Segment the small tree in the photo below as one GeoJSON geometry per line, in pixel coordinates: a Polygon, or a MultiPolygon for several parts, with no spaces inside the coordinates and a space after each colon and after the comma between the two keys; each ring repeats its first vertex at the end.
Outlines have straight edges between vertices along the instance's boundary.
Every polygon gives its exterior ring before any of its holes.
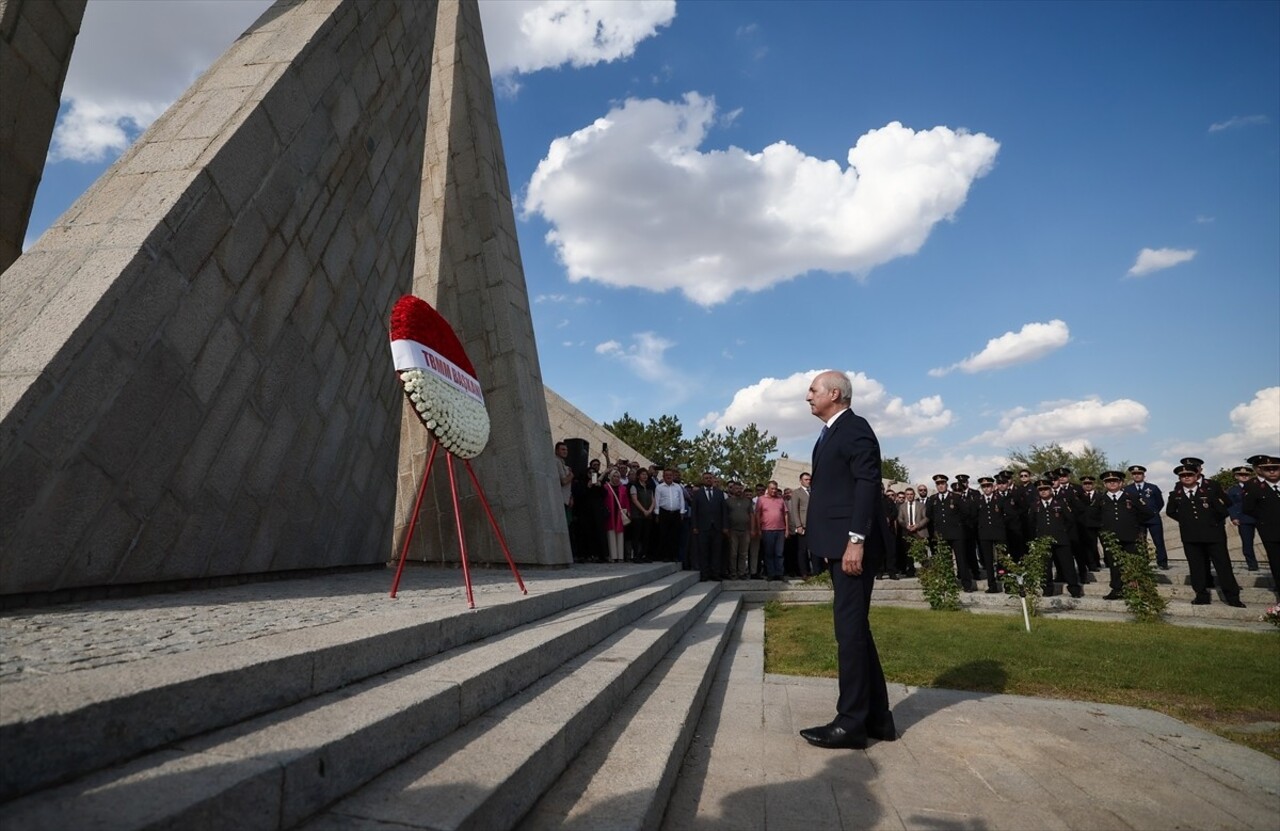
{"type": "Polygon", "coordinates": [[[1128,610],[1138,622],[1161,622],[1168,601],[1157,590],[1157,576],[1151,550],[1145,538],[1139,542],[1136,553],[1124,550],[1115,535],[1105,530],[1100,536],[1104,549],[1120,567],[1122,584],[1121,590],[1128,610]]]}
{"type": "Polygon", "coordinates": [[[960,609],[959,596],[961,587],[955,575],[952,550],[947,543],[939,540],[931,551],[925,540],[917,537],[913,539],[910,545],[910,557],[919,564],[917,574],[923,593],[932,610],[954,611],[960,609]]]}
{"type": "Polygon", "coordinates": [[[1079,453],[1071,452],[1056,442],[1042,446],[1031,445],[1029,451],[1018,448],[1010,449],[1008,456],[1008,464],[1013,467],[1030,469],[1035,475],[1062,467],[1070,468],[1077,478],[1085,475],[1097,477],[1104,471],[1111,469],[1124,470],[1128,465],[1127,461],[1119,461],[1113,466],[1105,452],[1092,446],[1087,446],[1079,453]]]}
{"type": "Polygon", "coordinates": [[[1027,551],[1020,560],[1016,561],[1009,555],[1006,548],[1002,545],[997,546],[996,550],[998,566],[1002,574],[1003,585],[1006,593],[1026,599],[1030,616],[1035,616],[1038,612],[1038,606],[1043,593],[1047,567],[1052,554],[1053,540],[1048,537],[1040,537],[1030,542],[1027,551]]]}
{"type": "Polygon", "coordinates": [[[906,465],[902,463],[898,456],[882,459],[881,467],[881,477],[896,482],[906,483],[911,481],[909,471],[906,465]]]}

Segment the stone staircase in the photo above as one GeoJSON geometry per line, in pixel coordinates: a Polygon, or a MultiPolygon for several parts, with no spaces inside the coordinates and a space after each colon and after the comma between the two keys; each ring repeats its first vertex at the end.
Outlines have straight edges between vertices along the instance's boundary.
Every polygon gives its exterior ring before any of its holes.
{"type": "MultiPolygon", "coordinates": [[[[1165,620],[1178,624],[1235,626],[1265,630],[1273,627],[1258,620],[1266,608],[1277,601],[1270,574],[1265,570],[1247,571],[1243,562],[1233,564],[1233,571],[1241,589],[1241,599],[1247,606],[1243,609],[1227,606],[1220,590],[1211,590],[1212,602],[1206,606],[1191,606],[1194,593],[1185,561],[1171,560],[1169,570],[1158,572],[1158,589],[1168,602],[1165,620]]],[[[1128,617],[1124,601],[1109,601],[1102,599],[1110,591],[1108,570],[1090,574],[1092,581],[1083,584],[1084,598],[1071,598],[1063,584],[1055,584],[1055,594],[1042,598],[1041,607],[1044,612],[1070,618],[1073,611],[1084,617],[1118,618],[1128,617]]],[[[725,589],[741,593],[747,602],[819,603],[831,600],[830,588],[798,581],[767,581],[749,580],[725,582],[725,589]]],[[[873,597],[873,604],[898,605],[926,608],[927,603],[918,578],[877,579],[873,597]]],[[[1002,594],[985,594],[986,580],[979,580],[977,592],[960,594],[961,607],[977,612],[1021,613],[1018,598],[1002,594]]]]}
{"type": "MultiPolygon", "coordinates": [[[[438,604],[375,614],[81,670],[21,674],[0,687],[0,827],[7,829],[276,829],[588,827],[607,814],[612,828],[653,828],[660,820],[725,644],[739,614],[742,596],[665,565],[586,569],[588,579],[531,580],[528,598],[477,592],[477,610],[467,610],[453,592],[438,604]]],[[[109,614],[98,618],[104,627],[120,622],[109,614]]],[[[420,578],[411,570],[404,586],[420,578]]]]}

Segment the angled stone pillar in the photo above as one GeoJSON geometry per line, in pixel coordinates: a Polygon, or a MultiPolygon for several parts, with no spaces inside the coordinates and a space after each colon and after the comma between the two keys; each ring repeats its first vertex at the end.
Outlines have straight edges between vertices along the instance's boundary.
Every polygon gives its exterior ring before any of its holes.
{"type": "MultiPolygon", "coordinates": [[[[457,331],[483,385],[492,426],[489,446],[472,462],[518,563],[567,566],[571,559],[536,346],[479,15],[475,0],[440,0],[432,74],[422,198],[414,274],[414,293],[433,304],[457,331]]],[[[458,548],[443,457],[437,458],[423,513],[429,519],[417,527],[410,557],[428,561],[458,561],[458,548]]],[[[429,437],[406,404],[401,422],[396,542],[402,540],[429,448],[429,437]]],[[[468,555],[471,562],[505,563],[465,471],[458,471],[468,555]]]]}
{"type": "Polygon", "coordinates": [[[387,317],[396,298],[412,287],[436,3],[306,0],[273,5],[6,273],[0,284],[0,595],[385,562],[392,534],[401,400],[388,358],[387,317]]]}
{"type": "Polygon", "coordinates": [[[0,0],[0,273],[4,272],[20,254],[59,108],[62,89],[87,0],[0,0]]]}

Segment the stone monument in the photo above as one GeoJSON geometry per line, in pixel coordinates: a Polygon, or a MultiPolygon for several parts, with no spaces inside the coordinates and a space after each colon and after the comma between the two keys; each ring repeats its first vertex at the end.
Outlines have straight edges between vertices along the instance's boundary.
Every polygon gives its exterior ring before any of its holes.
{"type": "MultiPolygon", "coordinates": [[[[397,516],[397,471],[413,464],[415,436],[389,361],[387,318],[397,297],[413,291],[438,306],[463,338],[495,413],[496,439],[476,465],[520,563],[568,564],[570,554],[556,493],[537,359],[475,1],[373,2],[362,0],[276,2],[2,277],[0,293],[0,594],[10,595],[380,563],[389,559],[397,516]]],[[[424,540],[423,559],[449,559],[449,553],[424,540]]],[[[473,516],[471,538],[481,540],[482,515],[473,516]]]]}

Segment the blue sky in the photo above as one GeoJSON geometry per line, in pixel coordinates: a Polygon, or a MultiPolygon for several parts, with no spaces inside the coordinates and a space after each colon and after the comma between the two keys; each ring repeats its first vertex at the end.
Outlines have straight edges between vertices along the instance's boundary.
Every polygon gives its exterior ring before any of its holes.
{"type": "MultiPolygon", "coordinates": [[[[553,4],[506,1],[481,4],[544,381],[594,418],[679,416],[688,432],[756,421],[795,456],[807,453],[817,425],[802,401],[812,371],[837,367],[854,376],[855,404],[879,432],[885,455],[901,457],[919,482],[935,472],[985,474],[999,467],[1008,449],[1057,441],[1145,464],[1165,483],[1179,456],[1200,455],[1215,469],[1280,444],[1280,3],[999,3],[689,2],[553,4]]],[[[90,0],[29,236],[32,241],[267,4],[253,0],[160,4],[90,0]]]]}

